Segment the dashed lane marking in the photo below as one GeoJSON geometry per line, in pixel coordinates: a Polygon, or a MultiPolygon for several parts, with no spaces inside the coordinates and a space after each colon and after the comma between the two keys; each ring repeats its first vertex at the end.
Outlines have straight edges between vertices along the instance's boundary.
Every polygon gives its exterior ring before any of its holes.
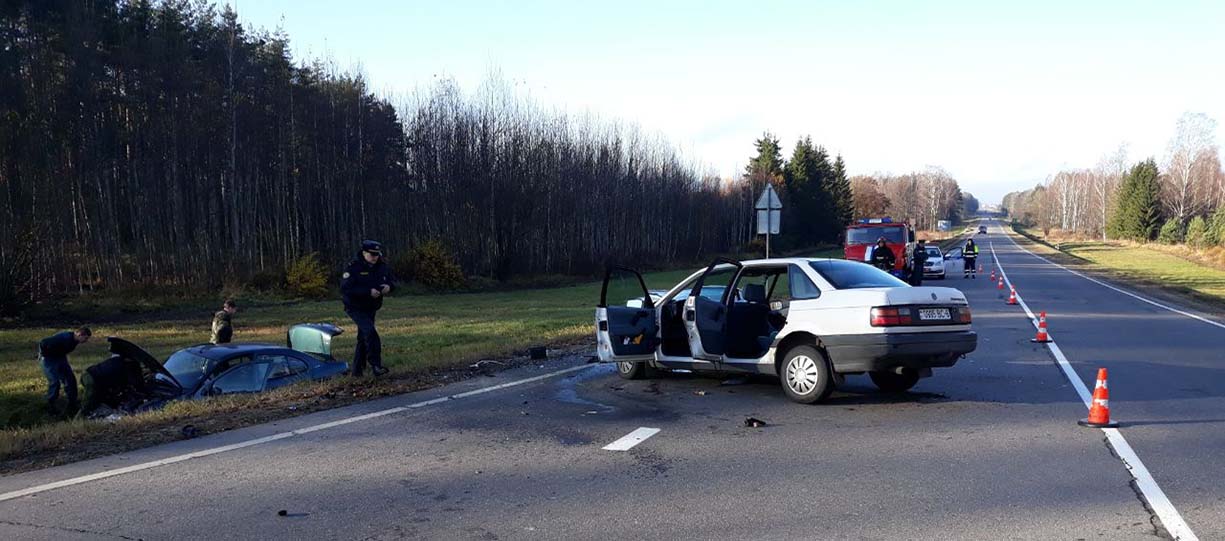
{"type": "Polygon", "coordinates": [[[605,450],[614,451],[627,451],[654,435],[662,430],[657,428],[640,427],[625,436],[602,448],[605,450]]]}

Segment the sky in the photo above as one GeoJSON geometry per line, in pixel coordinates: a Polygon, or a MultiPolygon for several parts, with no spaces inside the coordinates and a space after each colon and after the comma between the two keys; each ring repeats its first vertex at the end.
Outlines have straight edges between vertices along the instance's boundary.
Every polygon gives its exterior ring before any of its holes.
{"type": "Polygon", "coordinates": [[[1094,167],[1102,156],[1126,144],[1131,161],[1163,156],[1179,115],[1201,111],[1218,121],[1217,143],[1225,138],[1225,1],[1020,1],[1012,3],[973,1],[605,1],[269,0],[228,0],[248,28],[284,29],[298,60],[327,59],[343,69],[363,72],[377,92],[392,97],[426,87],[440,77],[453,77],[464,90],[473,91],[495,70],[541,104],[630,123],[670,141],[700,168],[726,176],[738,174],[754,153],[754,141],[768,131],[782,139],[785,158],[798,138],[806,135],[846,161],[851,174],[901,173],[941,166],[984,203],[997,202],[1007,192],[1029,188],[1061,169],[1094,167]]]}

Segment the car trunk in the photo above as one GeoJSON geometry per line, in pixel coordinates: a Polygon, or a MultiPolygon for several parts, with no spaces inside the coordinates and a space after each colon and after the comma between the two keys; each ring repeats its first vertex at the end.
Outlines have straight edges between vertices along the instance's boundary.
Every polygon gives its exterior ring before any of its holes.
{"type": "Polygon", "coordinates": [[[335,360],[332,354],[332,338],[342,333],[344,329],[329,323],[304,323],[291,326],[287,333],[287,343],[288,347],[297,351],[314,355],[329,361],[335,360]]]}

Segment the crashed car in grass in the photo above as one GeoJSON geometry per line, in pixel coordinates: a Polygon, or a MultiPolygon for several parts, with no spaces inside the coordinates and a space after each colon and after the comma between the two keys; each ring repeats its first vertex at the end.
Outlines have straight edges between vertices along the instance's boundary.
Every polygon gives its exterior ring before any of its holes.
{"type": "Polygon", "coordinates": [[[643,378],[654,368],[720,371],[779,376],[785,395],[798,402],[811,403],[822,401],[846,375],[867,373],[881,390],[888,392],[906,391],[937,368],[954,366],[958,359],[977,348],[977,336],[971,326],[971,311],[964,293],[949,287],[914,287],[870,265],[849,260],[800,258],[741,261],[720,258],[659,296],[651,295],[639,271],[612,265],[606,273],[596,311],[597,356],[600,361],[616,363],[619,375],[629,379],[643,378]]]}
{"type": "Polygon", "coordinates": [[[129,397],[119,409],[128,412],[156,409],[174,400],[268,391],[302,381],[327,379],[348,372],[348,363],[334,358],[331,353],[331,340],[343,330],[329,323],[295,325],[288,330],[286,346],[259,343],[207,344],[193,346],[176,351],[163,364],[139,346],[121,338],[107,337],[111,354],[140,364],[144,372],[144,387],[139,396],[129,397]]]}

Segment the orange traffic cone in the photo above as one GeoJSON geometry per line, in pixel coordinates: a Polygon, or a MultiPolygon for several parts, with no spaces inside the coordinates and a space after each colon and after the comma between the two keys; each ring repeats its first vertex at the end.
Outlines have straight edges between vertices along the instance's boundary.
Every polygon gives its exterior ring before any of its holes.
{"type": "Polygon", "coordinates": [[[1004,288],[1004,280],[1002,276],[1001,276],[998,281],[997,289],[999,290],[1003,290],[1004,288]]]}
{"type": "Polygon", "coordinates": [[[1012,305],[1018,304],[1016,294],[1015,286],[1013,286],[1010,291],[1010,295],[1007,304],[1012,305]]]}
{"type": "Polygon", "coordinates": [[[977,272],[979,273],[983,273],[984,271],[984,269],[982,265],[980,263],[978,266],[977,272]]]}
{"type": "Polygon", "coordinates": [[[1047,331],[1046,312],[1041,311],[1039,317],[1038,329],[1035,338],[1031,340],[1031,342],[1038,343],[1047,343],[1051,342],[1047,331]]]}
{"type": "Polygon", "coordinates": [[[996,280],[996,276],[995,269],[992,269],[990,274],[990,278],[993,282],[994,281],[996,280]]]}
{"type": "Polygon", "coordinates": [[[1077,422],[1082,426],[1097,428],[1117,427],[1118,423],[1110,420],[1109,403],[1109,393],[1107,385],[1107,368],[1099,368],[1097,379],[1089,412],[1088,417],[1077,422]]]}

